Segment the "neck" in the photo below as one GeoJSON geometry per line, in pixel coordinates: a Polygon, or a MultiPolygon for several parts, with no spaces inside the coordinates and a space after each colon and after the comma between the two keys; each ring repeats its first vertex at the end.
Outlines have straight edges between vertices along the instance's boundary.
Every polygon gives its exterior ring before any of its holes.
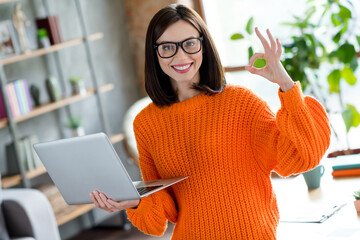
{"type": "Polygon", "coordinates": [[[202,92],[196,89],[188,89],[185,91],[178,91],[178,96],[179,102],[181,102],[187,100],[196,96],[200,94],[202,92]]]}
{"type": "Polygon", "coordinates": [[[177,86],[173,86],[175,90],[177,93],[179,102],[181,102],[189,99],[196,96],[202,92],[196,89],[193,89],[193,83],[185,82],[187,83],[177,84],[175,85],[177,86]]]}

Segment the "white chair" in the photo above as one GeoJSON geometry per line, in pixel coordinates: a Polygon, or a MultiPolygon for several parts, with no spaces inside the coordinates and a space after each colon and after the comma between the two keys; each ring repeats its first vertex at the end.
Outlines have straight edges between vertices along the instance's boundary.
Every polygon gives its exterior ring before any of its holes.
{"type": "Polygon", "coordinates": [[[12,240],[29,240],[33,239],[40,240],[60,240],[60,236],[54,213],[49,201],[43,193],[37,190],[20,188],[16,189],[0,189],[0,239],[5,240],[11,239],[12,240]]]}
{"type": "Polygon", "coordinates": [[[137,114],[150,103],[152,102],[150,98],[149,97],[145,97],[136,101],[134,104],[132,104],[125,114],[123,124],[123,130],[125,137],[124,142],[123,140],[125,150],[126,150],[128,156],[132,159],[134,163],[138,165],[138,161],[139,155],[137,149],[136,142],[133,129],[133,122],[137,114]]]}

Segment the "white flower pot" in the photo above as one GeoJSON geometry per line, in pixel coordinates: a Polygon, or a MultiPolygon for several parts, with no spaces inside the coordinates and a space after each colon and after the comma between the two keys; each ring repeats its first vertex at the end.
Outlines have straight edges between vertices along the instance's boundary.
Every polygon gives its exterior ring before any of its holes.
{"type": "Polygon", "coordinates": [[[85,135],[85,131],[84,127],[79,127],[77,128],[72,130],[72,133],[73,137],[81,136],[85,135]]]}

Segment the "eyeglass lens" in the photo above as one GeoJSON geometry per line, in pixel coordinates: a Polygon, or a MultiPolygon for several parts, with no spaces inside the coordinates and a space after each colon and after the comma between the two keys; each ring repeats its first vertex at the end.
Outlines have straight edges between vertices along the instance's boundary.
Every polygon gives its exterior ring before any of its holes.
{"type": "Polygon", "coordinates": [[[171,57],[175,55],[177,51],[178,45],[181,45],[182,49],[187,53],[189,54],[193,54],[199,52],[201,48],[201,40],[196,38],[192,38],[179,43],[178,44],[174,43],[163,43],[158,45],[158,52],[160,56],[160,57],[167,58],[171,57]]]}

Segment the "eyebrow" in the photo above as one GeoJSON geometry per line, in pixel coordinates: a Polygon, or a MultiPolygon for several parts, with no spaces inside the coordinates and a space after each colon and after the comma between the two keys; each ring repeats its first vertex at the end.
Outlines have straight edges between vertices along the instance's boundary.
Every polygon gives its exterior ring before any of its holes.
{"type": "MultiPolygon", "coordinates": [[[[169,43],[178,43],[175,41],[161,41],[160,43],[156,43],[156,44],[169,43]]],[[[185,38],[182,40],[178,42],[181,42],[185,40],[192,38],[198,38],[201,36],[192,36],[185,38]]]]}

